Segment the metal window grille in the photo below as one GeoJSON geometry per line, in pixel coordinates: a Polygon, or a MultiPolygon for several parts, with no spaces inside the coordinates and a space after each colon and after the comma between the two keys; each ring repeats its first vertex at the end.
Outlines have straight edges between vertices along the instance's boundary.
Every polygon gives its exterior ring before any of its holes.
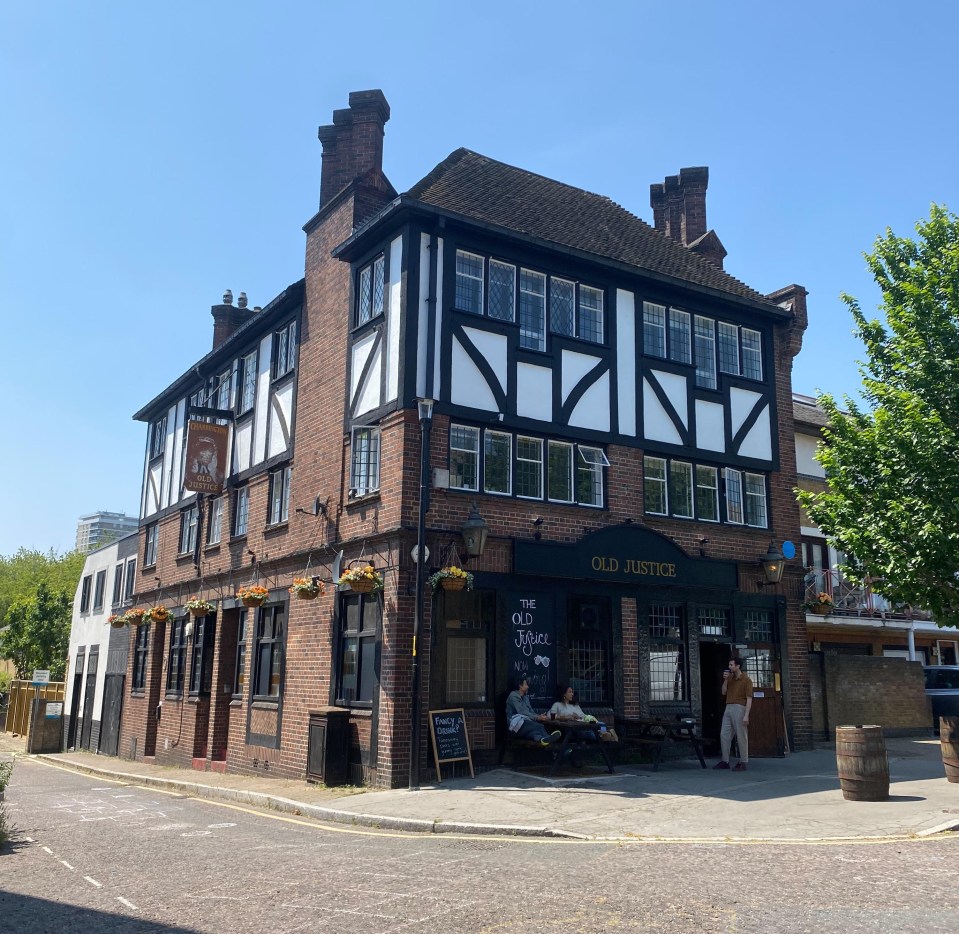
{"type": "Polygon", "coordinates": [[[603,340],[603,314],[604,304],[602,291],[588,286],[579,286],[578,320],[578,335],[581,339],[600,344],[603,340]]]}
{"type": "Polygon", "coordinates": [[[643,327],[644,341],[644,351],[647,355],[666,358],[666,311],[665,307],[644,301],[644,323],[643,327]]]}
{"type": "Polygon", "coordinates": [[[494,260],[490,260],[489,267],[489,306],[488,311],[489,317],[499,320],[513,322],[515,315],[515,288],[516,266],[494,260]]]}
{"type": "Polygon", "coordinates": [[[680,641],[682,637],[682,622],[681,611],[678,606],[654,605],[649,608],[649,626],[651,640],[673,640],[680,641]]]}
{"type": "Polygon", "coordinates": [[[731,633],[730,617],[729,610],[722,608],[703,608],[698,610],[697,615],[700,633],[705,636],[730,637],[731,633]]]}
{"type": "Polygon", "coordinates": [[[687,700],[687,666],[685,646],[680,644],[652,642],[650,646],[650,701],[655,702],[678,702],[687,700]]]}
{"type": "Polygon", "coordinates": [[[447,642],[447,669],[446,702],[451,703],[469,703],[485,701],[487,673],[487,645],[485,636],[470,638],[450,638],[447,642]]]}
{"type": "Polygon", "coordinates": [[[580,703],[599,703],[607,700],[609,695],[608,688],[607,647],[606,642],[601,640],[572,640],[569,645],[568,656],[568,670],[570,683],[579,697],[580,703]]]}
{"type": "Polygon", "coordinates": [[[747,610],[744,615],[745,631],[745,642],[768,643],[773,642],[774,634],[772,615],[769,611],[761,610],[747,610]]]}
{"type": "Polygon", "coordinates": [[[550,278],[550,328],[553,333],[572,336],[574,332],[574,295],[575,287],[573,282],[557,278],[550,278]]]}
{"type": "Polygon", "coordinates": [[[743,660],[743,668],[752,681],[755,688],[773,688],[775,684],[775,676],[772,651],[767,649],[757,649],[751,651],[743,660]]]}

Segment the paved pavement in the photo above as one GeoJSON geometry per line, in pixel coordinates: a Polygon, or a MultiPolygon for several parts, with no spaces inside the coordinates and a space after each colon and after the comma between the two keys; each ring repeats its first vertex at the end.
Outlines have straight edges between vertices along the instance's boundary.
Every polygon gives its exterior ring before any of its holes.
{"type": "MultiPolygon", "coordinates": [[[[616,840],[706,842],[745,841],[794,842],[904,838],[959,830],[959,786],[946,781],[937,739],[886,739],[890,771],[890,798],[883,802],[844,801],[838,782],[834,748],[828,744],[781,759],[752,759],[746,772],[702,770],[694,759],[667,761],[654,773],[649,766],[618,765],[614,775],[591,765],[550,778],[536,772],[499,769],[423,787],[418,791],[327,788],[299,781],[184,770],[80,752],[38,756],[41,760],[109,779],[283,811],[323,820],[402,830],[441,833],[503,834],[616,840]]],[[[0,757],[23,753],[23,740],[0,733],[0,757]]]]}

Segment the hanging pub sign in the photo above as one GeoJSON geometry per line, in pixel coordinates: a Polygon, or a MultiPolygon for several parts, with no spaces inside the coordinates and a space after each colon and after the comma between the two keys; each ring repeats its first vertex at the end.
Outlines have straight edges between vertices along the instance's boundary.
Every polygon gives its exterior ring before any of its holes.
{"type": "Polygon", "coordinates": [[[222,491],[226,472],[229,430],[229,426],[190,420],[188,424],[184,488],[192,492],[217,494],[222,491]]]}

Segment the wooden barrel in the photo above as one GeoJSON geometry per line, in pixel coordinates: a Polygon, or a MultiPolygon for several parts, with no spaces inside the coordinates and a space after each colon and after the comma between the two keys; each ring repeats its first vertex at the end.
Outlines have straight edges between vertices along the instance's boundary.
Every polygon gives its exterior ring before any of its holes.
{"type": "Polygon", "coordinates": [[[856,801],[878,801],[887,800],[889,796],[889,775],[887,755],[881,726],[869,725],[865,726],[836,726],[836,754],[839,779],[844,799],[856,801]]]}
{"type": "Polygon", "coordinates": [[[941,753],[947,779],[950,783],[959,783],[959,717],[940,717],[940,731],[941,753]]]}

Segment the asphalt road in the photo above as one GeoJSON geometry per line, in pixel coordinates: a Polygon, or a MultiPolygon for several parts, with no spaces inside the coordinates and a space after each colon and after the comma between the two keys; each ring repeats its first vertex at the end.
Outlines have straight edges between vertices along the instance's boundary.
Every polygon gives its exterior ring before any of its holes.
{"type": "Polygon", "coordinates": [[[0,932],[223,932],[487,932],[542,931],[569,934],[611,930],[669,932],[955,932],[959,916],[959,837],[911,842],[826,845],[694,845],[651,843],[619,844],[379,833],[205,801],[95,779],[32,760],[19,759],[5,800],[13,836],[0,853],[0,932]]]}

